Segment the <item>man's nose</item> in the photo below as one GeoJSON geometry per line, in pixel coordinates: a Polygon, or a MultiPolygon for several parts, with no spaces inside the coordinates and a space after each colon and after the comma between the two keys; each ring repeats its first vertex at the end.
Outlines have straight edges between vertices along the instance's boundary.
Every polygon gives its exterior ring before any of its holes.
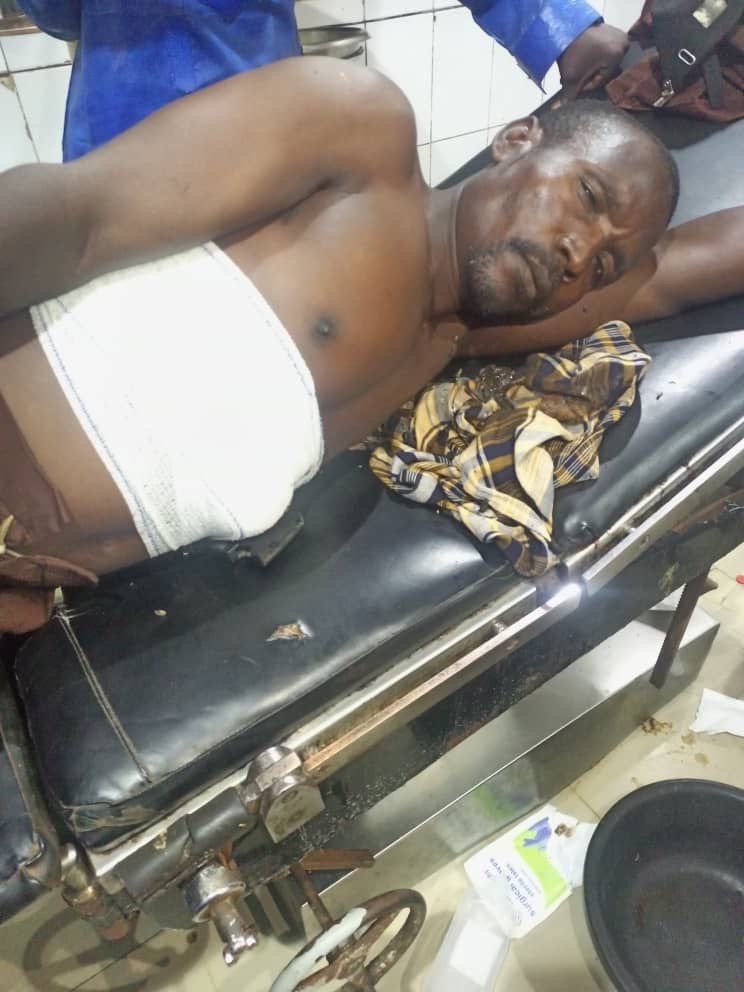
{"type": "Polygon", "coordinates": [[[579,278],[585,271],[594,251],[589,239],[586,235],[576,232],[560,236],[557,247],[564,266],[564,279],[571,280],[579,278]]]}

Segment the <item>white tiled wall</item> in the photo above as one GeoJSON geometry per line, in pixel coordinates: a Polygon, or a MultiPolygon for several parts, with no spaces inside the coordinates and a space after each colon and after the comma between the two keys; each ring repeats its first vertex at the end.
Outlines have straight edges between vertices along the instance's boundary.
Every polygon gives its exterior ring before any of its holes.
{"type": "MultiPolygon", "coordinates": [[[[365,15],[368,20],[375,20],[421,12],[431,12],[433,3],[422,0],[365,0],[365,15]]],[[[454,1],[449,0],[450,4],[454,1]]]]}
{"type": "Polygon", "coordinates": [[[607,22],[627,30],[639,17],[643,6],[643,0],[604,0],[604,15],[607,22]]]}
{"type": "Polygon", "coordinates": [[[71,68],[69,64],[15,73],[14,78],[18,94],[39,159],[45,162],[53,162],[61,159],[61,139],[66,100],[66,95],[70,80],[71,68]]]}
{"type": "Polygon", "coordinates": [[[38,160],[52,162],[61,161],[61,141],[66,95],[70,73],[70,54],[67,44],[40,33],[6,37],[0,38],[0,170],[19,164],[38,160]]]}
{"type": "MultiPolygon", "coordinates": [[[[0,78],[0,133],[2,137],[0,141],[0,171],[19,164],[35,161],[37,157],[17,94],[13,78],[9,75],[0,78]]],[[[0,59],[0,70],[4,65],[0,59]]]]}
{"type": "Polygon", "coordinates": [[[3,37],[1,43],[8,68],[11,72],[29,70],[49,66],[63,64],[69,61],[69,51],[67,43],[40,32],[32,34],[3,37]]]}
{"type": "Polygon", "coordinates": [[[367,30],[370,36],[367,42],[367,64],[390,77],[407,95],[415,111],[419,144],[429,143],[431,136],[432,108],[432,52],[434,23],[432,14],[421,13],[408,16],[386,19],[368,24],[367,30]]]}
{"type": "Polygon", "coordinates": [[[456,8],[438,12],[434,19],[434,29],[431,138],[434,143],[459,134],[488,129],[492,60],[494,46],[491,39],[476,26],[468,11],[456,8]]]}
{"type": "Polygon", "coordinates": [[[364,0],[304,0],[296,5],[298,25],[302,28],[309,28],[331,24],[351,24],[364,22],[364,0]]]}
{"type": "MultiPolygon", "coordinates": [[[[435,184],[487,144],[499,125],[529,112],[560,86],[555,66],[540,90],[521,70],[512,57],[475,26],[469,12],[453,0],[299,0],[296,13],[301,28],[333,24],[365,24],[369,37],[365,51],[358,59],[389,75],[406,92],[416,112],[420,152],[423,174],[435,184]]],[[[68,45],[42,34],[3,38],[0,42],[0,169],[36,159],[55,162],[60,159],[64,106],[70,71],[68,45]]],[[[644,0],[590,0],[607,21],[626,29],[638,16],[644,0]]]]}
{"type": "Polygon", "coordinates": [[[488,143],[488,129],[481,129],[473,132],[436,141],[431,144],[431,166],[430,181],[432,185],[436,185],[452,174],[457,169],[485,147],[488,143]]]}

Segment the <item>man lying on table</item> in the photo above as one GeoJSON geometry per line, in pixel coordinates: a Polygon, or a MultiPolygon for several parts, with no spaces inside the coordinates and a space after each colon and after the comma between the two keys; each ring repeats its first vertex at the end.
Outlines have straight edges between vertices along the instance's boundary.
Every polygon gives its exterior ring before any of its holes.
{"type": "Polygon", "coordinates": [[[322,462],[358,440],[431,379],[453,357],[468,327],[491,327],[478,341],[499,350],[498,324],[535,321],[566,309],[590,293],[591,307],[571,328],[539,323],[504,341],[514,351],[584,334],[603,317],[645,317],[740,288],[741,275],[722,264],[713,284],[696,285],[686,260],[713,243],[723,264],[719,221],[687,225],[653,253],[677,201],[677,172],[665,148],[633,119],[601,104],[574,104],[539,123],[532,117],[507,126],[493,142],[493,165],[452,191],[429,190],[419,172],[412,111],[398,88],[377,74],[329,60],[304,58],[243,74],[180,100],[96,151],[71,164],[22,166],[0,176],[0,584],[0,630],[28,629],[42,621],[55,585],[73,584],[208,537],[235,540],[261,532],[280,519],[295,488],[315,474],[322,462]],[[657,288],[669,286],[668,297],[657,303],[657,288]]]}

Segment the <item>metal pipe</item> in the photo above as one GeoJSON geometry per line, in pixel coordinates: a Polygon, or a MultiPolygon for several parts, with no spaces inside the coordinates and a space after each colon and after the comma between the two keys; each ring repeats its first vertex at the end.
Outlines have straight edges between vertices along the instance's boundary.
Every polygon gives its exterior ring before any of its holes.
{"type": "Polygon", "coordinates": [[[660,689],[664,686],[674,661],[677,656],[685,633],[698,602],[705,589],[708,577],[707,569],[685,585],[681,599],[677,606],[649,681],[655,688],[660,689]]]}

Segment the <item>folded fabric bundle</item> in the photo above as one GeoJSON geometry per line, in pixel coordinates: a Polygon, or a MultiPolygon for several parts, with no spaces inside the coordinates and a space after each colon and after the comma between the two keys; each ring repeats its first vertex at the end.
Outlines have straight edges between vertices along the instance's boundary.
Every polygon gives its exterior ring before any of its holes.
{"type": "Polygon", "coordinates": [[[599,472],[598,450],[606,427],[621,420],[636,398],[637,386],[651,358],[636,345],[629,326],[621,322],[607,323],[588,337],[569,344],[553,354],[541,353],[530,356],[521,370],[488,365],[475,377],[459,375],[452,380],[433,383],[401,410],[391,431],[372,453],[370,463],[373,472],[392,492],[452,515],[480,541],[497,544],[518,573],[527,576],[541,575],[558,561],[551,547],[555,488],[596,478],[599,472]]]}

